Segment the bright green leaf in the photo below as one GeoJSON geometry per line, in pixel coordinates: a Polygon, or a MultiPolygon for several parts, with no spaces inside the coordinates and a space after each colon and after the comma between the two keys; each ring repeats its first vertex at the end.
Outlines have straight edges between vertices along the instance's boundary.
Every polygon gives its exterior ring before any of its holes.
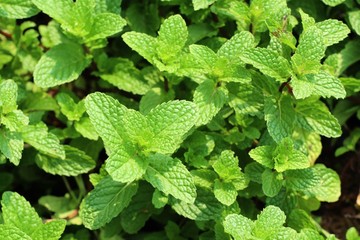
{"type": "Polygon", "coordinates": [[[252,229],[254,228],[254,223],[249,219],[241,215],[233,214],[229,214],[231,215],[226,216],[224,223],[223,221],[224,228],[226,233],[228,233],[234,237],[234,239],[239,240],[245,240],[251,238],[252,229]]]}
{"type": "Polygon", "coordinates": [[[24,232],[22,231],[18,228],[12,225],[6,225],[0,224],[0,238],[4,240],[33,240],[31,237],[24,232]]]}
{"type": "Polygon", "coordinates": [[[0,16],[3,17],[9,18],[20,19],[28,18],[37,14],[39,11],[36,7],[32,2],[32,0],[2,0],[0,3],[0,16]]]}
{"type": "Polygon", "coordinates": [[[65,229],[66,225],[66,220],[62,219],[55,219],[57,220],[53,220],[41,225],[41,227],[36,230],[32,235],[32,239],[41,240],[56,240],[60,239],[61,236],[65,229]]]}
{"type": "Polygon", "coordinates": [[[17,92],[18,90],[17,84],[12,80],[5,80],[0,83],[0,106],[2,110],[2,113],[5,114],[17,109],[17,104],[16,102],[18,94],[17,92]]]}
{"type": "Polygon", "coordinates": [[[281,175],[275,172],[271,172],[273,171],[269,169],[266,169],[262,174],[262,187],[263,191],[266,196],[273,197],[277,195],[280,191],[282,187],[283,179],[280,178],[281,175]]]}
{"type": "Polygon", "coordinates": [[[192,128],[197,118],[197,109],[194,103],[187,101],[172,101],[163,103],[152,109],[146,117],[152,130],[154,137],[150,141],[151,146],[150,146],[149,150],[165,154],[170,154],[177,150],[184,139],[185,134],[192,128]]]}
{"type": "Polygon", "coordinates": [[[274,164],[272,153],[274,150],[274,148],[270,146],[259,146],[255,148],[251,150],[250,150],[249,154],[252,159],[264,166],[273,170],[274,164]]]}
{"type": "Polygon", "coordinates": [[[202,9],[205,9],[209,7],[209,5],[210,5],[217,1],[215,0],[192,0],[192,3],[195,11],[202,9]]]}
{"type": "Polygon", "coordinates": [[[57,86],[74,80],[78,78],[84,69],[89,65],[90,61],[85,56],[83,51],[82,46],[74,43],[62,43],[52,48],[42,56],[40,60],[37,64],[34,71],[34,80],[37,85],[44,88],[57,86]]]}
{"type": "Polygon", "coordinates": [[[24,146],[24,142],[22,138],[20,133],[12,132],[6,129],[0,129],[0,150],[4,156],[10,160],[13,164],[17,165],[19,164],[24,146]]]}
{"type": "Polygon", "coordinates": [[[95,16],[93,22],[94,20],[94,23],[89,34],[89,35],[86,36],[86,41],[91,41],[108,37],[117,33],[121,31],[126,24],[126,21],[120,15],[112,13],[100,13],[95,16]]]}
{"type": "Polygon", "coordinates": [[[63,159],[40,154],[37,155],[36,160],[37,165],[45,171],[52,174],[56,175],[67,176],[76,176],[80,174],[86,173],[95,167],[96,164],[94,160],[82,151],[76,148],[65,145],[64,147],[65,153],[65,158],[63,159]]]}
{"type": "Polygon", "coordinates": [[[258,216],[256,221],[255,222],[254,231],[253,229],[254,235],[255,236],[261,238],[259,239],[264,239],[271,234],[279,232],[285,222],[286,218],[286,216],[283,211],[279,208],[275,206],[270,205],[265,208],[258,216]]]}
{"type": "Polygon", "coordinates": [[[359,35],[360,35],[360,10],[354,10],[356,11],[352,11],[348,12],[348,16],[350,24],[353,30],[359,35]]]}
{"type": "Polygon", "coordinates": [[[215,180],[214,185],[214,193],[216,198],[223,204],[227,206],[229,206],[235,202],[238,194],[236,189],[232,182],[222,182],[219,180],[215,180]]]}
{"type": "Polygon", "coordinates": [[[42,153],[50,156],[55,157],[62,159],[66,158],[65,157],[65,151],[63,146],[59,143],[59,139],[53,134],[48,132],[48,130],[45,124],[44,123],[40,123],[36,125],[31,125],[25,126],[22,130],[21,135],[22,133],[22,137],[26,143],[28,143],[38,150],[42,153]]]}
{"type": "Polygon", "coordinates": [[[316,23],[315,26],[321,30],[323,34],[324,43],[327,47],[337,43],[341,41],[347,37],[350,32],[350,31],[346,24],[338,20],[332,19],[327,19],[327,20],[320,22],[316,23]]]}
{"type": "Polygon", "coordinates": [[[56,95],[56,99],[60,107],[61,112],[71,121],[78,121],[81,117],[85,111],[84,102],[75,103],[74,99],[68,94],[64,93],[60,93],[56,95]]]}
{"type": "Polygon", "coordinates": [[[35,210],[25,198],[15,192],[10,192],[8,191],[3,193],[1,202],[2,208],[2,212],[5,225],[11,225],[16,227],[25,233],[30,236],[42,225],[42,221],[35,210]]]}
{"type": "Polygon", "coordinates": [[[124,41],[128,46],[139,54],[147,60],[148,62],[153,63],[157,55],[156,51],[157,43],[157,39],[153,37],[143,33],[133,32],[127,32],[122,35],[122,37],[124,41]]]}
{"type": "Polygon", "coordinates": [[[187,203],[194,203],[196,196],[196,190],[192,176],[185,166],[178,159],[159,154],[149,156],[150,163],[145,176],[146,180],[150,183],[156,188],[161,191],[187,203]]]}
{"type": "Polygon", "coordinates": [[[83,200],[80,206],[80,216],[83,222],[84,226],[90,229],[97,229],[103,226],[121,213],[123,209],[128,206],[133,196],[136,194],[138,187],[137,183],[122,183],[112,180],[110,176],[105,176],[95,187],[83,200]]]}

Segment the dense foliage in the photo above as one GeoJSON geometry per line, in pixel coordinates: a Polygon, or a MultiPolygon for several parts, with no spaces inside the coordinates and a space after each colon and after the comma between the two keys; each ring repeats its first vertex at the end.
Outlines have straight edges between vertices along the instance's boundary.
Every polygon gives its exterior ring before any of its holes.
{"type": "MultiPolygon", "coordinates": [[[[355,150],[360,136],[360,128],[349,128],[348,121],[360,119],[359,93],[360,89],[360,73],[355,65],[360,59],[360,0],[250,0],[148,0],[136,1],[102,0],[0,0],[0,190],[1,194],[0,239],[174,239],[337,239],[325,230],[311,213],[320,207],[322,202],[337,202],[341,193],[339,177],[335,170],[316,162],[322,151],[322,138],[339,138],[336,157],[355,150]]],[[[358,239],[357,231],[353,228],[348,231],[348,239],[358,239]]]]}

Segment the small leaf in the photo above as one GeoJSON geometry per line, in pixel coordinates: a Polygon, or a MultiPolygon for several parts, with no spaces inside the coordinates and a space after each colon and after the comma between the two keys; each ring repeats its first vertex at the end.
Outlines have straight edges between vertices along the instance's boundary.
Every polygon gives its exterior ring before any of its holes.
{"type": "Polygon", "coordinates": [[[224,88],[216,86],[216,83],[212,80],[209,79],[200,84],[195,90],[193,102],[196,104],[199,111],[199,117],[196,122],[196,126],[203,125],[209,123],[212,118],[217,114],[226,102],[227,98],[227,90],[224,88]]]}
{"type": "Polygon", "coordinates": [[[143,33],[133,32],[127,32],[122,35],[122,37],[124,41],[131,49],[135,51],[147,60],[148,62],[153,64],[155,59],[157,55],[156,51],[157,45],[157,39],[153,37],[143,33]]]}
{"type": "Polygon", "coordinates": [[[94,93],[90,94],[86,97],[85,104],[86,110],[89,115],[91,122],[99,135],[104,142],[105,148],[108,155],[115,151],[123,142],[123,132],[125,131],[123,126],[122,121],[114,121],[114,119],[121,119],[126,111],[126,107],[121,104],[113,98],[103,93],[94,93]]]}
{"type": "Polygon", "coordinates": [[[2,208],[2,212],[5,225],[11,225],[16,227],[25,233],[30,236],[42,225],[42,221],[35,210],[25,198],[15,192],[10,192],[8,191],[3,193],[1,202],[2,208]]]}
{"type": "Polygon", "coordinates": [[[285,224],[286,216],[283,211],[279,208],[275,206],[270,205],[265,208],[258,216],[256,222],[255,220],[254,235],[261,239],[265,239],[270,235],[279,232],[279,230],[284,227],[283,226],[284,222],[285,224]]]}
{"type": "Polygon", "coordinates": [[[115,34],[121,31],[126,24],[126,21],[120,15],[112,13],[106,12],[108,13],[102,13],[95,15],[94,19],[94,23],[89,34],[85,37],[87,42],[105,38],[115,34]]]}
{"type": "Polygon", "coordinates": [[[0,16],[3,17],[8,18],[21,19],[28,18],[35,15],[39,12],[39,9],[33,4],[31,0],[3,0],[0,4],[0,16]]]}
{"type": "Polygon", "coordinates": [[[192,176],[185,166],[181,162],[180,160],[159,154],[149,156],[150,164],[146,172],[145,179],[150,183],[156,188],[166,194],[169,194],[187,203],[194,203],[196,196],[196,190],[192,176]]]}
{"type": "Polygon", "coordinates": [[[174,58],[175,58],[185,45],[188,35],[186,24],[183,18],[179,15],[173,15],[166,19],[162,24],[158,33],[159,35],[157,39],[158,41],[158,48],[157,50],[159,58],[165,62],[174,58]]]}
{"type": "Polygon", "coordinates": [[[41,154],[37,154],[36,161],[37,165],[41,168],[46,172],[56,175],[67,176],[76,176],[80,174],[86,173],[95,167],[96,164],[94,160],[82,151],[76,148],[65,145],[64,147],[65,153],[65,157],[64,159],[53,157],[48,156],[41,154]]]}
{"type": "Polygon", "coordinates": [[[210,5],[217,1],[215,0],[192,0],[192,3],[195,11],[202,9],[205,9],[209,7],[209,5],[210,5]]]}
{"type": "Polygon", "coordinates": [[[278,177],[282,175],[280,175],[275,172],[271,172],[273,171],[269,169],[266,169],[262,174],[262,187],[263,191],[266,196],[273,197],[277,195],[280,191],[282,187],[283,180],[278,177]]]}
{"type": "Polygon", "coordinates": [[[163,103],[152,109],[146,117],[152,130],[154,137],[150,141],[151,147],[150,145],[149,150],[160,153],[166,154],[170,154],[177,150],[184,139],[185,134],[191,129],[195,122],[197,118],[197,109],[194,103],[187,101],[172,101],[163,103]]]}
{"type": "Polygon", "coordinates": [[[320,22],[316,23],[315,26],[321,30],[323,34],[324,42],[325,46],[327,47],[335,44],[341,41],[347,37],[350,32],[350,31],[346,24],[338,20],[332,19],[327,19],[327,20],[320,22]]]}
{"type": "Polygon", "coordinates": [[[112,180],[110,176],[105,176],[95,187],[83,200],[80,206],[80,216],[83,222],[84,226],[90,229],[97,229],[103,226],[121,213],[123,209],[128,206],[133,196],[136,194],[138,187],[137,183],[122,183],[112,180]]]}
{"type": "Polygon", "coordinates": [[[118,146],[117,150],[111,154],[107,160],[106,159],[106,164],[105,169],[112,177],[115,181],[124,182],[131,182],[139,179],[144,175],[149,163],[149,161],[142,152],[139,148],[126,142],[125,141],[122,145],[118,146]]]}
{"type": "Polygon", "coordinates": [[[0,150],[4,156],[10,160],[14,165],[18,165],[19,164],[24,146],[24,142],[22,138],[20,133],[12,132],[11,132],[7,129],[0,129],[0,150]]]}
{"type": "Polygon", "coordinates": [[[289,62],[284,58],[273,51],[265,48],[254,48],[252,49],[248,49],[244,51],[240,58],[243,61],[248,64],[250,64],[257,68],[264,74],[274,78],[278,81],[283,82],[287,79],[290,75],[291,70],[289,62]]]}
{"type": "Polygon", "coordinates": [[[13,111],[17,109],[17,104],[16,102],[18,94],[18,88],[16,83],[12,80],[5,80],[0,83],[0,106],[2,110],[2,113],[5,114],[13,111]]]}
{"type": "Polygon", "coordinates": [[[284,138],[292,135],[295,119],[295,113],[294,109],[292,105],[292,99],[287,95],[283,95],[278,101],[272,97],[269,96],[265,98],[264,108],[265,116],[266,124],[267,122],[268,131],[271,136],[276,142],[280,142],[284,138]]]}
{"type": "Polygon", "coordinates": [[[233,183],[229,182],[222,182],[217,179],[214,184],[214,193],[216,198],[223,204],[227,206],[229,206],[235,202],[238,194],[237,195],[237,191],[233,183]]]}
{"type": "Polygon", "coordinates": [[[316,99],[307,99],[302,101],[298,101],[296,108],[297,115],[300,120],[302,124],[304,124],[303,128],[309,128],[309,127],[319,134],[328,137],[339,137],[341,134],[341,128],[336,118],[333,116],[331,114],[327,108],[323,103],[316,99]]]}
{"type": "Polygon", "coordinates": [[[268,168],[273,169],[274,167],[274,162],[272,158],[272,153],[274,150],[274,148],[270,146],[259,146],[255,148],[251,150],[250,150],[249,154],[251,158],[255,160],[255,161],[268,168]]]}
{"type": "Polygon", "coordinates": [[[44,88],[57,86],[65,83],[70,82],[78,78],[84,69],[89,65],[90,61],[85,56],[83,51],[82,46],[74,43],[62,43],[52,48],[47,52],[43,55],[37,64],[34,71],[34,80],[37,85],[44,88]]]}
{"type": "Polygon", "coordinates": [[[188,203],[180,200],[172,199],[171,204],[172,207],[178,214],[190,219],[200,221],[207,221],[212,220],[219,219],[223,210],[223,206],[215,197],[212,191],[202,187],[197,187],[197,195],[196,199],[194,203],[188,203]]]}
{"type": "Polygon", "coordinates": [[[234,237],[234,239],[239,240],[243,240],[250,239],[252,234],[252,230],[254,227],[254,223],[249,219],[241,215],[233,214],[229,214],[231,215],[226,216],[225,220],[223,223],[225,232],[228,233],[234,237]]]}
{"type": "Polygon", "coordinates": [[[56,95],[56,99],[60,107],[61,112],[71,121],[78,121],[81,117],[85,111],[84,103],[83,102],[75,103],[74,99],[68,94],[64,93],[59,93],[56,95]]]}
{"type": "Polygon", "coordinates": [[[62,159],[66,158],[65,157],[65,151],[63,146],[59,143],[59,139],[53,134],[48,132],[48,130],[45,124],[41,122],[36,125],[31,125],[25,126],[22,130],[22,137],[26,143],[28,143],[42,153],[50,156],[62,159]]]}

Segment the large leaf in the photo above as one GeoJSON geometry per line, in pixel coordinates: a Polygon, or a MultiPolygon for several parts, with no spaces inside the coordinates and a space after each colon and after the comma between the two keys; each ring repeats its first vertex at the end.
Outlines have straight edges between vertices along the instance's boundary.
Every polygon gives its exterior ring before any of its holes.
{"type": "Polygon", "coordinates": [[[32,16],[38,14],[39,10],[32,2],[32,0],[2,0],[0,3],[0,16],[2,17],[18,19],[28,18],[32,16]]]}

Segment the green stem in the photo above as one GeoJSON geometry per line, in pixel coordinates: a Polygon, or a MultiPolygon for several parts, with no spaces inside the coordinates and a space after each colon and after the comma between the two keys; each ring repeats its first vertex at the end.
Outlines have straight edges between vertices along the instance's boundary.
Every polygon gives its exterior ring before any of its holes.
{"type": "Polygon", "coordinates": [[[66,187],[66,188],[68,191],[72,199],[73,198],[75,200],[77,199],[75,194],[73,190],[72,190],[68,181],[66,177],[62,176],[62,178],[66,187]]]}
{"type": "Polygon", "coordinates": [[[76,182],[78,186],[79,191],[79,195],[77,199],[77,203],[79,204],[82,199],[86,194],[86,190],[85,185],[83,179],[81,175],[79,175],[75,177],[76,182]]]}

